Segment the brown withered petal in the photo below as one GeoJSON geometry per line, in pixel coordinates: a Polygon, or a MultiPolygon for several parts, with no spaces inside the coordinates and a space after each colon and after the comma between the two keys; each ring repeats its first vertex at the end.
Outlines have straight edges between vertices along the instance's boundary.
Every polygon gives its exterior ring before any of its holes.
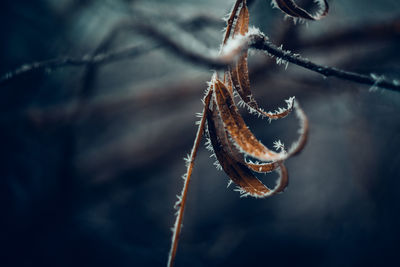
{"type": "Polygon", "coordinates": [[[278,8],[289,16],[295,18],[310,20],[318,20],[326,16],[329,10],[329,6],[327,1],[325,0],[317,0],[315,1],[319,7],[319,10],[315,13],[317,14],[313,15],[297,5],[293,0],[272,0],[273,7],[274,6],[278,8]]]}
{"type": "Polygon", "coordinates": [[[267,197],[284,190],[288,183],[288,174],[284,164],[279,164],[280,177],[275,188],[271,189],[264,185],[251,171],[242,160],[238,159],[239,154],[231,145],[219,117],[218,112],[214,106],[214,110],[208,110],[207,115],[207,124],[208,134],[216,157],[222,168],[232,181],[239,187],[239,191],[245,196],[250,195],[254,197],[267,197]]]}
{"type": "Polygon", "coordinates": [[[216,79],[214,85],[214,95],[221,118],[227,131],[236,145],[240,148],[243,153],[263,161],[277,161],[285,158],[285,154],[281,153],[277,153],[269,149],[259,142],[253,134],[248,128],[238,110],[229,91],[223,83],[216,79]]]}

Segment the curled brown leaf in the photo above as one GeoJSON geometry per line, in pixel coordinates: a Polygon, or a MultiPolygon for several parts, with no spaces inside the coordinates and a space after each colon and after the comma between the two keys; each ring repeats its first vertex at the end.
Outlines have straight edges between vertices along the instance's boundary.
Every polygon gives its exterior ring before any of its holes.
{"type": "Polygon", "coordinates": [[[292,0],[272,0],[271,4],[275,7],[278,8],[288,16],[299,19],[312,20],[319,20],[325,16],[326,16],[329,10],[329,6],[327,1],[325,0],[315,0],[314,2],[318,5],[318,9],[316,13],[314,15],[310,13],[304,9],[300,7],[292,0]]]}
{"type": "Polygon", "coordinates": [[[264,146],[254,135],[248,128],[238,110],[228,89],[222,82],[215,78],[214,83],[214,98],[218,108],[222,120],[227,131],[232,139],[241,151],[246,154],[262,161],[278,161],[285,157],[285,153],[277,153],[264,146]]]}
{"type": "MultiPolygon", "coordinates": [[[[225,71],[223,82],[218,79],[216,73],[211,82],[210,90],[213,91],[213,98],[207,113],[208,134],[210,139],[210,147],[214,152],[220,166],[235,184],[237,184],[241,193],[259,197],[264,196],[271,195],[271,190],[264,185],[254,176],[253,172],[266,173],[279,169],[281,179],[278,186],[272,191],[277,192],[282,191],[287,184],[288,177],[286,168],[283,165],[283,161],[289,157],[301,151],[306,142],[308,129],[308,121],[303,111],[293,97],[286,101],[289,106],[285,109],[281,108],[274,112],[264,112],[258,105],[251,93],[246,50],[240,56],[236,64],[230,66],[229,71],[225,71]],[[247,106],[251,113],[256,113],[271,120],[286,117],[296,106],[296,114],[299,118],[301,123],[299,139],[291,145],[289,152],[286,152],[283,145],[280,141],[275,143],[276,148],[280,150],[280,153],[274,152],[263,145],[253,134],[248,128],[240,114],[233,99],[234,93],[234,89],[242,99],[241,103],[247,106]],[[255,163],[245,160],[246,155],[262,161],[255,163]]],[[[244,35],[248,32],[249,18],[249,12],[244,2],[234,26],[233,39],[238,35],[244,35]]]]}
{"type": "Polygon", "coordinates": [[[283,164],[283,161],[301,151],[306,143],[308,131],[308,121],[306,115],[297,102],[293,104],[296,110],[296,114],[300,122],[299,138],[292,145],[288,153],[284,152],[284,145],[279,141],[275,143],[276,148],[281,150],[281,154],[270,151],[281,158],[272,160],[270,154],[268,157],[270,162],[255,163],[245,160],[246,155],[260,159],[259,153],[265,153],[267,148],[258,141],[247,127],[240,115],[232,99],[232,95],[227,87],[215,77],[209,90],[213,91],[213,99],[207,113],[208,134],[210,139],[210,144],[221,167],[233,182],[239,187],[239,191],[244,195],[250,195],[256,197],[265,197],[281,191],[287,186],[288,180],[288,176],[287,171],[283,164]],[[256,178],[252,172],[265,173],[271,172],[278,169],[280,173],[280,179],[277,186],[272,190],[266,187],[256,178]]]}
{"type": "MultiPolygon", "coordinates": [[[[243,104],[253,113],[263,117],[267,117],[272,120],[283,118],[287,116],[291,112],[293,105],[293,98],[288,103],[288,107],[285,109],[280,109],[275,112],[267,112],[260,108],[252,94],[250,84],[249,74],[248,67],[248,54],[245,50],[239,57],[235,65],[230,66],[230,75],[231,81],[228,80],[233,86],[238,93],[241,99],[243,104]]],[[[244,35],[248,32],[249,26],[249,13],[246,5],[243,5],[239,13],[234,30],[233,37],[234,38],[238,35],[244,35]]],[[[227,89],[230,89],[229,85],[227,89]]]]}
{"type": "Polygon", "coordinates": [[[222,168],[229,177],[238,187],[243,196],[249,195],[255,197],[267,197],[284,190],[288,182],[288,174],[285,166],[281,163],[275,165],[274,169],[279,168],[280,175],[276,187],[271,189],[264,185],[252,172],[247,166],[247,163],[243,161],[243,156],[230,141],[225,130],[218,111],[214,104],[213,109],[209,109],[207,113],[207,129],[210,140],[210,142],[216,157],[222,168]]]}

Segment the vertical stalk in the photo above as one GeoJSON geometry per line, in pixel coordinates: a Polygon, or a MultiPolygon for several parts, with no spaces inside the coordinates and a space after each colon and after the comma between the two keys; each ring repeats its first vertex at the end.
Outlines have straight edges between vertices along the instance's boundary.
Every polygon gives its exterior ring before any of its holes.
{"type": "Polygon", "coordinates": [[[185,207],[188,189],[189,184],[193,169],[194,165],[194,161],[196,156],[204,130],[206,118],[207,110],[209,106],[212,94],[212,90],[209,90],[204,100],[204,108],[202,114],[201,120],[199,125],[194,143],[191,153],[190,157],[188,161],[187,171],[185,175],[184,185],[180,196],[177,203],[178,208],[176,219],[173,230],[173,234],[171,248],[169,255],[168,263],[167,267],[172,267],[174,263],[180,234],[182,226],[184,209],[185,207]]]}
{"type": "MultiPolygon", "coordinates": [[[[193,169],[194,165],[194,161],[196,156],[204,130],[206,118],[206,113],[210,103],[213,91],[211,87],[205,96],[204,103],[204,108],[202,114],[201,120],[199,125],[194,143],[188,162],[184,183],[181,194],[178,198],[178,200],[175,206],[178,207],[175,223],[173,229],[173,233],[171,247],[168,260],[167,267],[173,267],[177,250],[178,243],[183,221],[183,215],[185,207],[188,189],[189,184],[193,169]]],[[[235,5],[233,6],[229,19],[228,17],[227,25],[221,49],[226,43],[230,36],[234,20],[240,5],[242,2],[246,5],[246,0],[236,0],[235,5]]]]}

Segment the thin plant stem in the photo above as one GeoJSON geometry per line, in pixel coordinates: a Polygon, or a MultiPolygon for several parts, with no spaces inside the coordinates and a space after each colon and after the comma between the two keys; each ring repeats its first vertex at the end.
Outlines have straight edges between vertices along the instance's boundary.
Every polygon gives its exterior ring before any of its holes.
{"type": "Polygon", "coordinates": [[[173,230],[173,234],[170,253],[169,252],[168,267],[172,267],[174,263],[175,258],[181,230],[182,226],[184,209],[185,207],[188,189],[189,184],[193,169],[195,159],[204,131],[206,119],[207,109],[210,103],[212,92],[212,90],[209,90],[204,100],[204,107],[200,123],[198,127],[197,133],[190,156],[188,160],[187,171],[183,178],[185,178],[183,187],[181,195],[178,197],[178,201],[176,205],[179,209],[178,208],[176,219],[173,230]]]}
{"type": "Polygon", "coordinates": [[[93,55],[87,54],[80,58],[68,57],[57,58],[44,61],[36,62],[29,64],[25,64],[14,70],[4,74],[5,75],[0,76],[0,86],[15,78],[19,77],[24,74],[31,72],[43,70],[47,70],[51,71],[61,67],[72,66],[84,66],[90,64],[98,64],[109,63],[117,61],[124,60],[134,57],[140,56],[150,52],[157,48],[162,46],[158,44],[156,45],[139,45],[117,50],[107,53],[100,53],[93,55]]]}
{"type": "MultiPolygon", "coordinates": [[[[212,94],[213,92],[212,88],[209,88],[204,99],[204,107],[203,111],[201,115],[201,120],[197,132],[193,147],[189,158],[187,164],[187,171],[184,177],[184,183],[181,195],[178,197],[178,201],[175,206],[179,207],[173,229],[173,234],[171,248],[169,255],[167,267],[173,267],[177,250],[183,219],[184,210],[186,202],[189,184],[193,169],[195,160],[202,136],[203,136],[205,125],[207,112],[211,99],[212,94]]],[[[223,41],[220,52],[221,53],[223,47],[226,43],[230,35],[234,19],[239,7],[243,1],[245,5],[245,0],[237,0],[232,10],[229,18],[227,22],[227,25],[223,41]]]]}
{"type": "Polygon", "coordinates": [[[278,47],[270,42],[267,37],[262,34],[255,34],[248,37],[251,44],[250,47],[260,50],[264,51],[275,57],[283,60],[294,64],[317,73],[322,74],[325,78],[330,76],[345,80],[351,81],[357,83],[371,85],[372,87],[383,88],[395,91],[400,91],[400,83],[398,80],[394,80],[390,81],[383,76],[374,74],[367,75],[343,70],[338,68],[321,65],[315,63],[309,60],[291,52],[283,50],[282,48],[278,47]]]}

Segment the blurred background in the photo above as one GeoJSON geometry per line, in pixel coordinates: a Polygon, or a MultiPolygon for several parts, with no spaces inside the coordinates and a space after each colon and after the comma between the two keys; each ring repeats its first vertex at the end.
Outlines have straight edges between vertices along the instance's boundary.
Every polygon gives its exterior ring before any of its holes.
{"type": "MultiPolygon", "coordinates": [[[[181,175],[186,171],[182,158],[190,151],[195,134],[195,113],[202,110],[201,98],[212,73],[209,68],[191,63],[166,49],[153,38],[131,31],[128,25],[132,19],[150,22],[186,47],[198,44],[217,51],[222,38],[223,18],[229,11],[234,1],[210,0],[199,1],[191,0],[95,0],[7,0],[0,3],[0,75],[29,63],[68,56],[75,58],[140,46],[147,48],[139,53],[99,64],[43,68],[0,83],[0,266],[166,266],[175,211],[173,207],[182,185],[181,175]]],[[[268,199],[240,198],[240,194],[227,187],[228,177],[213,166],[213,160],[203,146],[199,152],[190,186],[184,224],[175,266],[368,266],[397,265],[400,217],[400,93],[321,76],[291,64],[286,68],[259,51],[250,55],[250,77],[255,96],[263,108],[273,110],[284,105],[284,99],[295,95],[311,121],[309,141],[302,154],[287,161],[291,184],[285,192],[268,199]]],[[[383,75],[389,79],[400,79],[400,2],[395,0],[331,0],[329,16],[321,21],[296,25],[284,20],[282,12],[271,8],[269,1],[250,1],[250,23],[268,35],[272,42],[319,63],[367,74],[383,75]]],[[[265,145],[279,139],[288,145],[297,137],[298,123],[294,115],[272,124],[242,112],[246,122],[265,145]]],[[[274,173],[261,178],[271,187],[277,178],[274,173]]],[[[301,3],[312,8],[312,0],[301,3]]]]}

